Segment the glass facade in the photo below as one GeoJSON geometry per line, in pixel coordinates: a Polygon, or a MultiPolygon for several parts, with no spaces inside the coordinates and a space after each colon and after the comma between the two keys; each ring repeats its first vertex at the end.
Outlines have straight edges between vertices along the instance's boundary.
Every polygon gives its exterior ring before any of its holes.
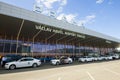
{"type": "MultiPolygon", "coordinates": [[[[66,55],[64,54],[73,55],[77,55],[75,54],[80,55],[86,55],[87,57],[88,53],[97,52],[101,54],[107,53],[108,52],[112,52],[113,50],[113,48],[101,48],[93,47],[83,46],[79,45],[81,46],[76,46],[72,44],[68,43],[70,44],[57,43],[59,44],[51,43],[46,43],[48,44],[41,42],[35,42],[33,45],[33,42],[30,42],[18,41],[18,46],[17,53],[30,53],[39,54],[43,54],[44,52],[45,56],[47,54],[55,54],[66,55]]],[[[0,52],[3,53],[16,53],[16,45],[17,41],[15,40],[5,40],[1,39],[0,42],[0,52]]]]}
{"type": "MultiPolygon", "coordinates": [[[[3,53],[16,53],[16,42],[17,44],[16,40],[2,40],[1,38],[0,43],[0,52],[3,53]]],[[[30,53],[31,47],[26,45],[23,45],[22,41],[19,41],[18,43],[18,47],[17,52],[20,53],[30,53]]]]}

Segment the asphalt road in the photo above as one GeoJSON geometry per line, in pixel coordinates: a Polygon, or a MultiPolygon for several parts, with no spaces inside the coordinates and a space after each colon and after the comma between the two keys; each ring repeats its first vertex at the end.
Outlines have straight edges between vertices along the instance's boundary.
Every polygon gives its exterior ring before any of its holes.
{"type": "MultiPolygon", "coordinates": [[[[56,66],[52,65],[49,63],[41,63],[43,64],[39,67],[35,68],[27,67],[29,68],[21,68],[13,70],[7,70],[3,68],[0,67],[0,74],[5,74],[16,73],[29,71],[42,70],[44,70],[54,68],[66,67],[71,66],[81,65],[86,64],[91,64],[95,62],[82,63],[78,62],[79,61],[74,61],[74,63],[70,64],[64,64],[56,66]]],[[[97,61],[96,63],[98,63],[97,61]]],[[[102,60],[102,62],[103,62],[103,61],[102,60]]]]}
{"type": "Polygon", "coordinates": [[[54,66],[46,64],[41,66],[42,67],[34,68],[28,68],[12,70],[7,70],[1,69],[0,72],[0,80],[120,80],[120,60],[115,60],[115,61],[99,62],[83,64],[81,64],[77,62],[74,63],[69,65],[67,63],[66,65],[54,66]]]}

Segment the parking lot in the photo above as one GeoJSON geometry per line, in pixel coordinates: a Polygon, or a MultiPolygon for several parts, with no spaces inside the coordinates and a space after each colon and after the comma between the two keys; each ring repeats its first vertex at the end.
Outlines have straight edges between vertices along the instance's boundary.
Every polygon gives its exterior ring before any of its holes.
{"type": "Polygon", "coordinates": [[[80,64],[76,62],[72,64],[68,65],[69,64],[64,65],[54,66],[50,65],[46,66],[47,64],[40,66],[42,67],[34,68],[28,68],[12,70],[7,70],[1,69],[0,72],[0,79],[3,80],[120,80],[120,60],[116,60],[112,61],[100,62],[90,63],[86,63],[80,64]]]}

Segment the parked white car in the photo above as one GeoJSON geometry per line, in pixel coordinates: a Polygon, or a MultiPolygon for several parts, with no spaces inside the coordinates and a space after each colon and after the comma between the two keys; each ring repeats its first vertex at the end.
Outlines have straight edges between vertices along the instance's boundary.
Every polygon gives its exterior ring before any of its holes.
{"type": "Polygon", "coordinates": [[[66,64],[71,64],[73,62],[72,58],[68,57],[62,57],[58,59],[55,59],[51,60],[51,64],[53,65],[66,64]]]}
{"type": "Polygon", "coordinates": [[[111,56],[113,57],[111,58],[115,59],[119,59],[120,56],[117,54],[115,54],[111,56]]]}
{"type": "Polygon", "coordinates": [[[112,60],[114,58],[111,56],[106,56],[106,60],[112,60]]]}
{"type": "Polygon", "coordinates": [[[51,59],[51,64],[54,65],[59,65],[60,63],[60,59],[53,59],[52,61],[51,59]]]}
{"type": "Polygon", "coordinates": [[[25,58],[21,58],[20,60],[11,62],[5,64],[5,69],[11,69],[11,70],[16,68],[29,67],[36,67],[41,65],[41,61],[37,59],[31,57],[27,57],[25,58]]]}
{"type": "Polygon", "coordinates": [[[93,57],[85,56],[86,57],[82,57],[77,60],[80,62],[89,62],[94,61],[94,58],[93,57]]]}
{"type": "Polygon", "coordinates": [[[104,60],[104,58],[99,56],[98,57],[94,57],[94,61],[100,61],[104,60]]]}

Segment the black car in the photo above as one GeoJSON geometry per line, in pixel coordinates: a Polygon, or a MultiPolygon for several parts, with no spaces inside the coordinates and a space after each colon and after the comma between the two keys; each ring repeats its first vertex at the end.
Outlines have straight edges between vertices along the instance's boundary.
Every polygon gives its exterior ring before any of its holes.
{"type": "Polygon", "coordinates": [[[5,60],[3,61],[1,61],[1,65],[4,67],[5,64],[9,62],[16,61],[22,58],[22,56],[20,55],[12,54],[8,54],[4,56],[5,60]]]}

